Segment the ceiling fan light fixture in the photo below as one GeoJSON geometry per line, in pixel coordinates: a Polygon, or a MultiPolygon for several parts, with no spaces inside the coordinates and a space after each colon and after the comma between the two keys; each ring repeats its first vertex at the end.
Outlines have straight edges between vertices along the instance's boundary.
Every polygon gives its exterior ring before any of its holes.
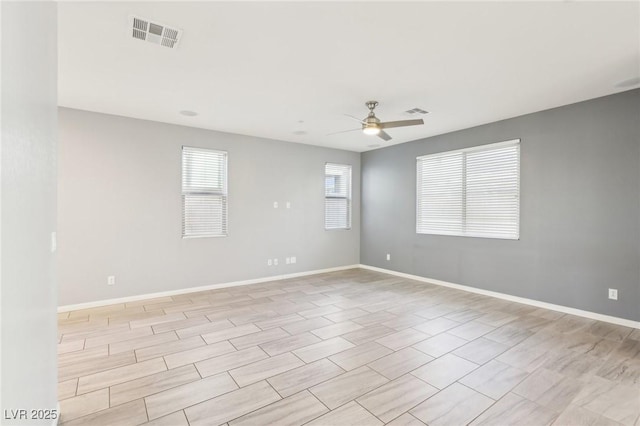
{"type": "Polygon", "coordinates": [[[371,125],[363,127],[363,133],[367,135],[377,135],[379,134],[381,130],[379,127],[371,125]]]}

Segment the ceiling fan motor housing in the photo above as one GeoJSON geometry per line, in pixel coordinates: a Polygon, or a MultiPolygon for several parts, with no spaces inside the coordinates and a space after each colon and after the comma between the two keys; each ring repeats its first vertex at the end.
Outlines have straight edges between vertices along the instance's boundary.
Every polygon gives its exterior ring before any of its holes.
{"type": "Polygon", "coordinates": [[[367,125],[377,125],[381,122],[380,121],[375,115],[370,115],[362,121],[365,122],[362,124],[367,125]]]}
{"type": "Polygon", "coordinates": [[[379,125],[380,121],[375,115],[374,110],[378,103],[377,101],[369,101],[365,104],[370,111],[367,117],[363,121],[363,126],[362,124],[363,129],[370,128],[379,129],[379,125]]]}
{"type": "Polygon", "coordinates": [[[375,117],[367,117],[367,119],[365,119],[365,123],[362,124],[362,128],[365,132],[365,134],[374,134],[374,135],[379,133],[381,129],[379,125],[380,120],[375,117]]]}

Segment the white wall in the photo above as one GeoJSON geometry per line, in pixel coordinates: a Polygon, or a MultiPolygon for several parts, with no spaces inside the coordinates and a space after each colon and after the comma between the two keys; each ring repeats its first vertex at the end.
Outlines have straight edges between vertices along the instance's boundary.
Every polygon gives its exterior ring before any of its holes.
{"type": "Polygon", "coordinates": [[[59,260],[60,305],[73,304],[348,265],[359,263],[360,157],[358,153],[231,134],[70,109],[59,108],[59,260]],[[229,189],[229,232],[226,238],[181,239],[181,145],[203,147],[228,151],[229,189]],[[324,231],[324,162],[344,163],[353,165],[353,225],[351,230],[324,231]],[[278,257],[280,266],[267,267],[267,259],[278,257]],[[296,265],[285,265],[284,258],[296,255],[296,265]],[[116,275],[116,286],[107,286],[108,275],[116,275]],[[287,201],[291,202],[292,209],[283,208],[287,201]],[[278,201],[280,208],[273,209],[273,201],[278,201]]]}
{"type": "Polygon", "coordinates": [[[1,379],[0,412],[2,424],[52,424],[52,420],[9,420],[11,410],[55,409],[57,396],[56,351],[56,291],[53,254],[50,249],[50,235],[56,225],[55,144],[57,121],[57,53],[56,36],[57,6],[55,2],[1,2],[1,82],[2,90],[0,164],[0,196],[1,204],[0,236],[0,327],[1,379]]]}

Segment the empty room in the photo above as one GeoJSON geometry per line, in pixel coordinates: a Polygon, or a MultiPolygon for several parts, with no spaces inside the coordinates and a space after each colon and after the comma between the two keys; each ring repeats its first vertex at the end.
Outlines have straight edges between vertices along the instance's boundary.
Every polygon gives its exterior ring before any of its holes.
{"type": "Polygon", "coordinates": [[[0,423],[4,425],[447,426],[471,425],[640,426],[640,1],[459,2],[320,2],[4,1],[0,4],[1,82],[0,209],[0,423]]]}

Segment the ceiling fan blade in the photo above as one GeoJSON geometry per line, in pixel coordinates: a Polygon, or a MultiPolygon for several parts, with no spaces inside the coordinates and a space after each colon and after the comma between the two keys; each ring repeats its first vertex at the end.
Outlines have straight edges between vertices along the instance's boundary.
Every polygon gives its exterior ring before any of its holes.
{"type": "Polygon", "coordinates": [[[388,141],[392,139],[391,136],[382,130],[377,134],[377,136],[386,141],[388,141]]]}
{"type": "Polygon", "coordinates": [[[357,121],[362,124],[366,124],[364,120],[358,118],[348,114],[344,114],[344,115],[357,121]]]}
{"type": "Polygon", "coordinates": [[[325,136],[327,136],[339,134],[349,132],[360,130],[362,129],[360,128],[356,128],[358,129],[352,129],[341,131],[330,133],[325,136]]]}
{"type": "Polygon", "coordinates": [[[401,127],[419,125],[425,124],[424,123],[423,119],[415,119],[413,120],[406,120],[386,122],[379,123],[380,128],[384,129],[388,128],[401,127]]]}

